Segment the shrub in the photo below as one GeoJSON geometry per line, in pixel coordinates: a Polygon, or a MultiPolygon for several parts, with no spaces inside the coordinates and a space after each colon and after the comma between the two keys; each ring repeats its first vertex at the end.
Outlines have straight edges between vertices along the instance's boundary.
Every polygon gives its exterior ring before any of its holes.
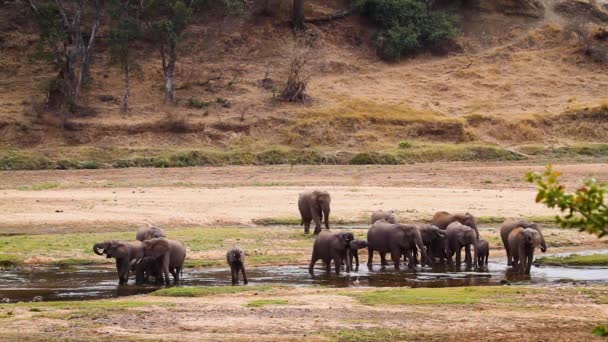
{"type": "Polygon", "coordinates": [[[368,153],[360,153],[356,155],[350,160],[350,164],[355,165],[367,165],[371,164],[392,165],[400,164],[399,163],[395,156],[388,154],[384,154],[373,152],[368,153]]]}
{"type": "Polygon", "coordinates": [[[413,147],[413,144],[411,142],[402,140],[403,141],[400,141],[398,146],[400,147],[398,148],[404,148],[402,149],[409,148],[413,147]]]}
{"type": "Polygon", "coordinates": [[[403,55],[410,54],[423,47],[436,47],[454,38],[458,32],[458,18],[453,14],[433,10],[432,1],[422,0],[357,0],[356,5],[359,10],[370,18],[380,29],[377,35],[376,42],[380,50],[380,54],[387,59],[397,59],[403,55]]]}
{"type": "Polygon", "coordinates": [[[200,100],[192,97],[187,100],[186,104],[188,107],[195,108],[199,109],[207,107],[211,104],[210,103],[202,100],[200,100]]]}

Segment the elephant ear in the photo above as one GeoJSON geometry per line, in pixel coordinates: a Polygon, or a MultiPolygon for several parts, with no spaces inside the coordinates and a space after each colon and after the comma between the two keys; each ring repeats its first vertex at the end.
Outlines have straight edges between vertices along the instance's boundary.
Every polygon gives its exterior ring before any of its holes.
{"type": "Polygon", "coordinates": [[[154,258],[158,258],[168,252],[170,247],[168,239],[160,238],[155,238],[147,241],[145,248],[145,255],[150,256],[154,258]]]}

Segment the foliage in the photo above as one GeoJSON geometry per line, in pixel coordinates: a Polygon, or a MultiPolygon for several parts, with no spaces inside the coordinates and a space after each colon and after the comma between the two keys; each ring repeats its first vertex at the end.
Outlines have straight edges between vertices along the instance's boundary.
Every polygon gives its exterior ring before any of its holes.
{"type": "Polygon", "coordinates": [[[388,59],[397,59],[403,55],[410,54],[424,47],[436,47],[455,37],[458,33],[458,21],[456,16],[452,14],[433,10],[433,1],[425,0],[356,0],[355,6],[381,28],[377,36],[377,41],[381,54],[388,59]]]}
{"type": "Polygon", "coordinates": [[[586,255],[573,254],[566,256],[544,256],[536,259],[536,262],[541,265],[569,266],[608,266],[608,254],[596,254],[586,255]]]}
{"type": "Polygon", "coordinates": [[[601,325],[597,325],[592,331],[592,332],[595,336],[604,337],[608,336],[608,328],[605,327],[607,326],[601,325]]]}
{"type": "Polygon", "coordinates": [[[47,2],[38,4],[37,9],[38,10],[33,12],[34,19],[40,31],[39,35],[39,39],[36,46],[37,48],[37,54],[33,57],[52,61],[56,63],[62,62],[56,58],[59,49],[61,48],[60,43],[64,40],[66,35],[62,25],[60,13],[58,8],[54,2],[47,2]]]}
{"type": "Polygon", "coordinates": [[[559,180],[560,172],[554,171],[549,164],[543,173],[529,172],[526,176],[526,180],[531,183],[535,183],[538,187],[538,193],[536,197],[536,202],[544,203],[550,208],[558,208],[566,215],[560,216],[556,216],[557,223],[563,228],[579,228],[579,230],[598,235],[598,237],[602,237],[608,233],[608,208],[605,198],[606,193],[608,190],[605,183],[593,179],[589,179],[585,181],[583,186],[578,189],[573,193],[567,193],[564,185],[560,184],[559,180]]]}

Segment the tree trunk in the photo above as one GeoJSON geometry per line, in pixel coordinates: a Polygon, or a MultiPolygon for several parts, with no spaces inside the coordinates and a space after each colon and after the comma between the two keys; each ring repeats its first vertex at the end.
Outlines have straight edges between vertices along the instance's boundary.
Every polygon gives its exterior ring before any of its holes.
{"type": "Polygon", "coordinates": [[[130,93],[130,77],[129,72],[130,66],[127,64],[125,64],[124,69],[125,92],[124,94],[123,101],[121,108],[121,113],[125,113],[129,111],[128,104],[130,93]]]}
{"type": "Polygon", "coordinates": [[[304,28],[304,0],[293,0],[292,20],[293,28],[296,31],[302,31],[304,28]]]}
{"type": "Polygon", "coordinates": [[[174,104],[174,85],[173,80],[174,72],[174,68],[176,60],[176,42],[171,41],[166,49],[165,44],[161,44],[161,56],[163,67],[163,71],[165,79],[165,95],[164,104],[174,104]],[[168,56],[165,55],[168,53],[168,56]]]}

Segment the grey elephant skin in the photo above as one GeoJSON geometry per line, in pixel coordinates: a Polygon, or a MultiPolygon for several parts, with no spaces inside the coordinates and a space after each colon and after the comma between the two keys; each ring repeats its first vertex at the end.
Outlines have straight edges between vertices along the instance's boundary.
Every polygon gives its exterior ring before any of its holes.
{"type": "Polygon", "coordinates": [[[155,283],[161,283],[164,281],[161,273],[159,261],[155,258],[151,257],[144,257],[136,262],[134,267],[136,274],[136,284],[141,285],[148,282],[150,276],[155,277],[155,283]]]}
{"type": "Polygon", "coordinates": [[[367,241],[363,240],[354,240],[350,242],[349,246],[350,250],[350,262],[352,266],[352,261],[354,257],[355,260],[355,270],[359,270],[359,261],[358,250],[360,249],[364,249],[368,247],[368,245],[367,241]]]}
{"type": "Polygon", "coordinates": [[[445,211],[442,211],[435,213],[432,219],[431,224],[436,226],[445,231],[449,225],[454,222],[459,222],[464,225],[471,227],[475,232],[478,239],[479,237],[478,228],[476,224],[476,219],[472,214],[468,213],[461,213],[451,214],[445,211]]]}
{"type": "Polygon", "coordinates": [[[150,257],[155,259],[158,263],[158,273],[162,274],[165,284],[169,286],[170,282],[169,274],[170,272],[173,276],[175,284],[179,281],[179,277],[182,270],[186,255],[186,248],[183,242],[176,240],[171,240],[164,238],[153,238],[155,239],[146,240],[141,243],[144,253],[144,257],[150,257]]]}
{"type": "Polygon", "coordinates": [[[94,244],[93,249],[94,253],[98,255],[104,255],[108,258],[116,258],[116,267],[119,279],[119,284],[126,284],[131,270],[132,265],[135,261],[144,257],[144,252],[142,244],[140,241],[131,241],[110,240],[94,244]]]}
{"type": "Polygon", "coordinates": [[[477,252],[475,248],[478,239],[475,230],[468,226],[464,225],[459,222],[453,222],[446,228],[446,236],[448,260],[451,264],[454,253],[456,257],[456,265],[461,265],[461,255],[463,246],[465,250],[465,262],[469,265],[475,266],[477,263],[477,252]],[[471,256],[471,246],[474,253],[473,259],[471,256]]]}
{"type": "Polygon", "coordinates": [[[231,275],[232,285],[237,285],[239,281],[239,272],[241,272],[243,277],[243,282],[245,285],[248,284],[248,280],[246,271],[245,266],[245,252],[241,248],[237,246],[233,246],[227,253],[226,258],[228,263],[231,270],[231,275]]]}
{"type": "Polygon", "coordinates": [[[304,191],[299,195],[298,206],[301,216],[301,224],[304,225],[304,232],[308,235],[311,222],[314,221],[315,227],[314,234],[316,235],[321,232],[321,222],[323,218],[326,230],[329,230],[329,219],[331,200],[330,194],[327,191],[314,190],[310,191],[304,191]]]}
{"type": "Polygon", "coordinates": [[[136,240],[140,241],[144,242],[143,241],[155,238],[161,238],[166,237],[166,235],[164,231],[160,228],[155,226],[149,226],[147,227],[142,227],[137,230],[136,235],[136,240]]]}
{"type": "Polygon", "coordinates": [[[392,224],[384,220],[379,220],[374,223],[367,233],[368,249],[368,266],[371,267],[373,260],[373,252],[376,251],[380,253],[383,264],[387,263],[383,256],[386,252],[391,254],[395,269],[400,269],[400,259],[403,254],[409,257],[410,263],[409,267],[413,267],[413,253],[415,248],[419,249],[421,253],[422,259],[428,263],[428,257],[426,253],[420,232],[417,226],[413,225],[399,224],[392,224]]]}
{"type": "Polygon", "coordinates": [[[513,268],[520,273],[526,274],[530,274],[532,264],[534,255],[534,250],[541,244],[541,237],[539,232],[532,228],[524,228],[518,227],[510,232],[508,238],[508,242],[513,258],[513,268]]]}
{"type": "Polygon", "coordinates": [[[326,270],[329,274],[331,270],[331,261],[334,261],[336,275],[340,273],[341,264],[343,259],[346,264],[346,271],[350,272],[352,267],[350,261],[350,242],[354,239],[354,235],[350,232],[339,232],[323,231],[317,235],[314,242],[309,269],[309,273],[314,275],[314,265],[319,260],[323,260],[326,266],[326,270]]]}
{"type": "Polygon", "coordinates": [[[477,241],[475,248],[475,249],[477,256],[477,262],[480,267],[489,265],[488,264],[489,250],[489,245],[488,241],[481,239],[477,241]]]}
{"type": "Polygon", "coordinates": [[[371,224],[373,224],[377,221],[382,220],[384,220],[390,223],[395,224],[397,223],[397,220],[395,216],[391,211],[377,210],[372,213],[371,218],[371,224]]]}
{"type": "Polygon", "coordinates": [[[539,232],[541,241],[540,242],[540,248],[541,252],[545,253],[547,249],[546,243],[540,227],[537,223],[519,220],[511,219],[507,219],[501,224],[500,229],[500,233],[501,239],[507,255],[507,265],[510,266],[512,265],[512,255],[510,247],[508,243],[508,236],[514,229],[519,228],[530,228],[535,230],[539,232]]]}
{"type": "Polygon", "coordinates": [[[436,226],[429,224],[420,224],[418,226],[424,246],[425,246],[427,255],[430,261],[434,263],[436,258],[439,258],[441,262],[446,258],[445,247],[446,232],[440,229],[436,226]]]}

